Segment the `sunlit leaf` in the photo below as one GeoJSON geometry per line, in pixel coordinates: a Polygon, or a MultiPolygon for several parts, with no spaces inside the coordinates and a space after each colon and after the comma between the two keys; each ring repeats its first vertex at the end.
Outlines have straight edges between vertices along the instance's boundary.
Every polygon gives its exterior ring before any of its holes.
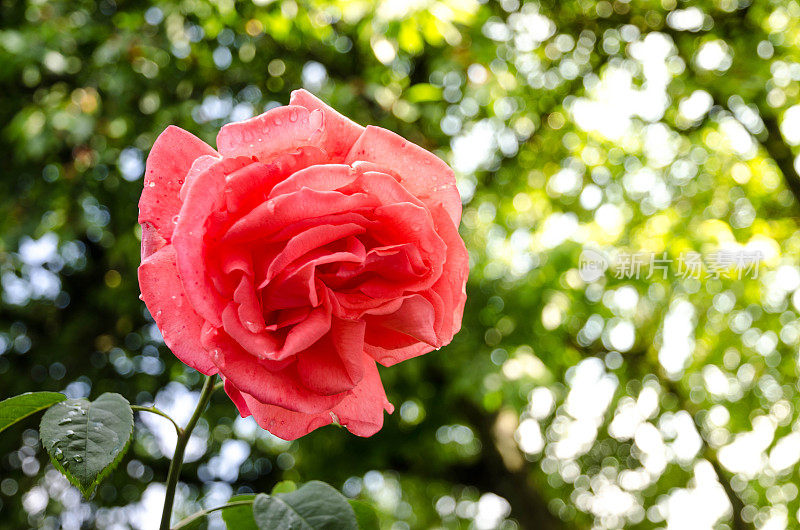
{"type": "Polygon", "coordinates": [[[64,394],[53,392],[30,392],[11,397],[0,402],[0,431],[2,431],[11,425],[37,412],[45,409],[67,398],[64,394]]]}

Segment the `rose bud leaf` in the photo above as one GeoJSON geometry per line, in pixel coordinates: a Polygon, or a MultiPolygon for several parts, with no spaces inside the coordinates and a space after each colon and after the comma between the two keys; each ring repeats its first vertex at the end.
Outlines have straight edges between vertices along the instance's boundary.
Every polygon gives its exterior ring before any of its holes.
{"type": "Polygon", "coordinates": [[[85,399],[69,399],[56,404],[47,410],[40,423],[40,438],[55,467],[88,498],[99,482],[113,470],[125,454],[131,439],[133,428],[133,413],[129,402],[121,395],[114,393],[104,393],[92,402],[85,399]]]}

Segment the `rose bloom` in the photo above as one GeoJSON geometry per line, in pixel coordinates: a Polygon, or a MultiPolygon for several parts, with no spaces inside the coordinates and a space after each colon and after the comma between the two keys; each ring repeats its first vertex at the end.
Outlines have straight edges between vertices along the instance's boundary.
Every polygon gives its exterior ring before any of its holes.
{"type": "Polygon", "coordinates": [[[167,345],[181,361],[207,375],[220,373],[227,392],[244,418],[252,414],[260,426],[281,438],[294,439],[335,421],[359,436],[371,436],[383,426],[383,410],[391,412],[375,362],[387,367],[448,344],[461,326],[469,256],[457,231],[462,207],[452,170],[435,155],[383,128],[357,125],[302,89],[292,94],[290,103],[251,119],[224,125],[216,137],[217,151],[181,128],[170,126],[157,138],[147,160],[138,218],[142,228],[142,260],[138,272],[141,294],[167,345]]]}

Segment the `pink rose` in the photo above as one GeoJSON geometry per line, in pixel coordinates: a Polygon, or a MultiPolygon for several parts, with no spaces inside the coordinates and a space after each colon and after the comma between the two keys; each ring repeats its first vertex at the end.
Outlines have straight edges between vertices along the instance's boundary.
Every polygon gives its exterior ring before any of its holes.
{"type": "Polygon", "coordinates": [[[469,257],[457,231],[462,208],[452,169],[433,154],[383,128],[355,124],[304,90],[293,92],[290,103],[245,121],[226,124],[217,135],[217,151],[184,130],[171,125],[158,137],[147,160],[139,217],[142,228],[142,261],[138,273],[142,296],[171,350],[186,364],[207,375],[220,373],[227,392],[244,417],[253,415],[259,425],[283,439],[295,439],[336,420],[358,436],[371,436],[382,427],[384,410],[391,412],[375,362],[389,366],[448,344],[461,325],[469,257]]]}

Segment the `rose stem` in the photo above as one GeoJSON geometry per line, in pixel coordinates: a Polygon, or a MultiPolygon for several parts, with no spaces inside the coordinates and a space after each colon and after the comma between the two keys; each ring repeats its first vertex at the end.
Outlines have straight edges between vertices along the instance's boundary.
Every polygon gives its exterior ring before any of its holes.
{"type": "Polygon", "coordinates": [[[185,450],[192,432],[208,403],[215,387],[214,384],[215,375],[206,377],[197,406],[191,418],[185,428],[179,430],[174,456],[170,464],[166,484],[166,493],[160,528],[160,530],[169,530],[175,493],[183,461],[185,450]]]}

